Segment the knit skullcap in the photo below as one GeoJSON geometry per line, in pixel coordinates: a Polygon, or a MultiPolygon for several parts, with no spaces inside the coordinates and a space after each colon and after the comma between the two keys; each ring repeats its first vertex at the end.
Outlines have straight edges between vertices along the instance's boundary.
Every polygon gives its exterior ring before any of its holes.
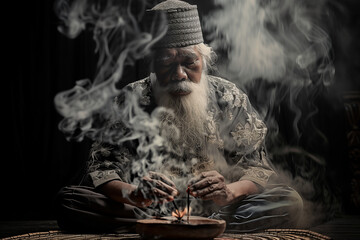
{"type": "Polygon", "coordinates": [[[164,37],[155,44],[154,48],[172,48],[185,47],[191,45],[195,45],[203,42],[203,36],[198,13],[196,5],[191,5],[186,2],[178,0],[167,0],[158,4],[151,9],[146,11],[148,14],[152,14],[163,13],[166,17],[168,29],[164,37]]]}

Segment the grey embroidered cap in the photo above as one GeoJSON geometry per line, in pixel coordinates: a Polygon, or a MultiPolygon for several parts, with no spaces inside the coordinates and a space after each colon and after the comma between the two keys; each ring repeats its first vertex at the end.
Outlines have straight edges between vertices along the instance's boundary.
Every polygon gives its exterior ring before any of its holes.
{"type": "Polygon", "coordinates": [[[166,17],[167,21],[168,28],[166,33],[164,37],[156,43],[154,47],[159,48],[171,48],[184,47],[201,43],[203,43],[203,36],[198,13],[196,5],[191,5],[186,2],[178,0],[167,0],[158,4],[151,9],[146,11],[149,13],[164,13],[166,17]]]}

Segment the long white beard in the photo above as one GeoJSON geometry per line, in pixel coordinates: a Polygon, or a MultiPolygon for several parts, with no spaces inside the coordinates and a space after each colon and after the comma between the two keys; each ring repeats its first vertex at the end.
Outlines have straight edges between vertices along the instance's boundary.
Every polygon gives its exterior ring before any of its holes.
{"type": "Polygon", "coordinates": [[[161,125],[164,131],[170,130],[164,134],[172,143],[178,146],[199,155],[199,151],[205,151],[204,147],[206,146],[206,135],[205,122],[207,117],[208,95],[208,83],[206,73],[202,73],[201,79],[199,83],[195,83],[188,81],[184,81],[178,84],[167,87],[161,87],[153,74],[152,77],[152,84],[155,98],[158,105],[170,109],[174,114],[167,114],[161,118],[161,125]],[[169,89],[180,89],[185,90],[192,89],[191,93],[185,96],[175,97],[169,93],[169,89]],[[169,128],[169,123],[175,125],[178,130],[179,135],[175,134],[169,128]]]}

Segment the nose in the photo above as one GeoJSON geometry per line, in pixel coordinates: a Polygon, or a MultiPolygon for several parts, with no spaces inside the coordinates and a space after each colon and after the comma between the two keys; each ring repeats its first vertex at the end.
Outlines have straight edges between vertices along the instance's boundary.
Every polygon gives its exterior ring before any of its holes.
{"type": "Polygon", "coordinates": [[[185,81],[187,79],[187,75],[182,66],[180,64],[178,65],[177,65],[173,75],[172,80],[177,81],[185,81]]]}

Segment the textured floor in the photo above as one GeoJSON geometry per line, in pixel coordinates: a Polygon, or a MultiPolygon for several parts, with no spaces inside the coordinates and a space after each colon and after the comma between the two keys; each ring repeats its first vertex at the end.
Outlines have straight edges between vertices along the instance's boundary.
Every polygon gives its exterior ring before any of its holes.
{"type": "MultiPolygon", "coordinates": [[[[315,236],[311,236],[312,233],[317,233],[335,240],[360,240],[360,216],[343,216],[345,217],[338,218],[307,230],[309,230],[307,238],[297,238],[300,239],[320,239],[315,236]]],[[[31,233],[40,237],[39,232],[48,233],[59,234],[58,229],[59,231],[56,221],[50,220],[45,221],[12,221],[0,222],[0,238],[13,237],[23,235],[22,237],[16,239],[30,239],[31,233]]],[[[138,239],[137,235],[127,235],[127,239],[138,239]]],[[[236,236],[227,234],[223,236],[234,240],[236,236]]],[[[32,238],[35,239],[49,239],[49,236],[44,235],[40,238],[32,238]]],[[[254,235],[250,239],[262,239],[257,237],[261,237],[254,235]]],[[[92,236],[96,239],[101,239],[100,236],[92,236]]],[[[268,232],[267,235],[269,237],[269,234],[276,234],[273,232],[268,232]]],[[[85,239],[84,236],[79,236],[79,239],[85,239]]],[[[284,232],[283,231],[281,237],[285,237],[284,232]]],[[[294,231],[288,234],[297,234],[294,231]]],[[[306,237],[306,231],[304,231],[304,237],[306,237]]],[[[110,239],[103,236],[103,239],[110,239]]],[[[263,239],[272,239],[270,238],[262,238],[263,239]]],[[[90,237],[90,235],[86,236],[90,237]]],[[[92,238],[85,238],[90,239],[92,238]]]]}
{"type": "MultiPolygon", "coordinates": [[[[272,230],[267,230],[264,232],[259,233],[239,234],[231,234],[225,233],[213,239],[214,240],[279,240],[331,240],[331,238],[308,230],[290,229],[276,229],[272,230]]],[[[76,240],[111,240],[141,240],[142,238],[137,234],[82,234],[66,233],[59,231],[51,231],[47,232],[43,232],[31,233],[4,238],[4,240],[38,240],[42,239],[53,240],[65,240],[69,239],[76,240]]],[[[156,239],[165,239],[169,239],[164,237],[160,238],[157,235],[156,239]]],[[[192,238],[188,237],[187,240],[192,240],[192,238]]]]}

